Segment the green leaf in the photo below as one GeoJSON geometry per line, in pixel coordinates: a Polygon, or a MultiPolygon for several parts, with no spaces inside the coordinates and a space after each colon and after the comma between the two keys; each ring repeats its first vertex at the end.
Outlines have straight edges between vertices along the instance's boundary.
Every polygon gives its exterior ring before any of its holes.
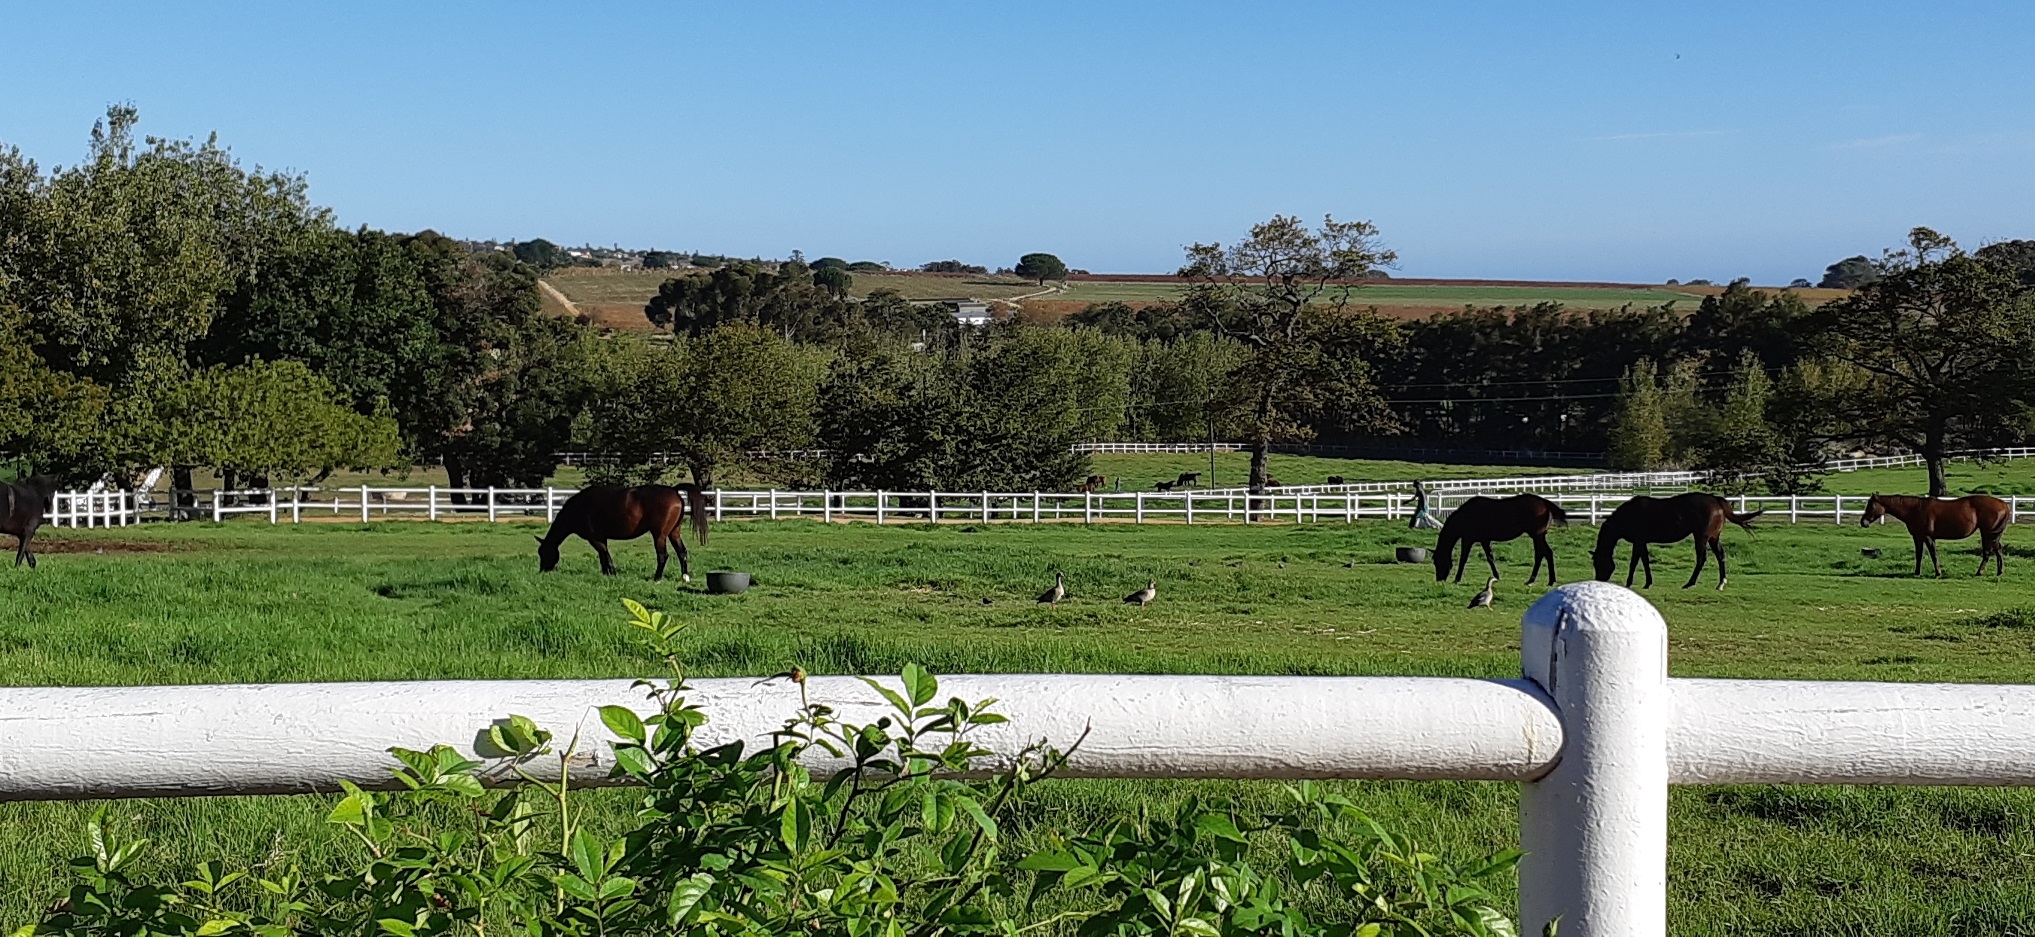
{"type": "Polygon", "coordinates": [[[1480,906],[1475,909],[1475,919],[1481,925],[1494,937],[1517,937],[1517,930],[1513,920],[1490,906],[1480,906]]]}
{"type": "Polygon", "coordinates": [[[599,900],[608,901],[624,897],[634,892],[637,885],[635,880],[624,877],[616,877],[608,879],[601,884],[598,894],[599,900]]]}
{"type": "Polygon", "coordinates": [[[1226,814],[1203,814],[1196,818],[1195,826],[1219,838],[1240,843],[1247,841],[1245,836],[1226,814]]]}
{"type": "Polygon", "coordinates": [[[197,937],[217,937],[230,931],[240,923],[230,919],[216,918],[207,921],[198,928],[196,932],[197,937]]]}
{"type": "Polygon", "coordinates": [[[973,797],[957,797],[957,802],[975,821],[985,834],[987,840],[994,843],[997,839],[999,834],[997,825],[986,813],[978,802],[973,797]]]}
{"type": "Polygon", "coordinates": [[[578,830],[571,840],[571,858],[581,877],[590,882],[602,878],[606,870],[604,861],[605,855],[604,845],[600,839],[586,830],[578,830]]]}
{"type": "Polygon", "coordinates": [[[1100,870],[1094,866],[1082,865],[1068,871],[1061,880],[1061,884],[1067,887],[1076,887],[1101,880],[1103,876],[1100,870]]]}
{"type": "Polygon", "coordinates": [[[937,695],[937,680],[931,673],[914,663],[907,663],[902,671],[902,678],[913,707],[923,706],[937,695]]]}
{"type": "Polygon", "coordinates": [[[911,709],[911,705],[903,697],[870,677],[857,677],[863,682],[876,690],[897,710],[908,715],[911,709]]]}
{"type": "Polygon", "coordinates": [[[1205,919],[1191,917],[1182,919],[1176,924],[1177,930],[1200,937],[1221,937],[1221,931],[1213,924],[1205,919]]]}
{"type": "Polygon", "coordinates": [[[1366,924],[1352,932],[1351,937],[1378,937],[1382,930],[1381,924],[1375,922],[1366,924]]]}
{"type": "Polygon", "coordinates": [[[564,873],[557,877],[557,886],[570,895],[585,901],[597,901],[597,894],[593,886],[579,876],[569,873],[564,873]]]}
{"type": "Polygon", "coordinates": [[[1018,863],[1018,868],[1029,871],[1058,872],[1069,872],[1084,865],[1082,860],[1068,852],[1037,852],[1026,857],[1018,863]]]}
{"type": "Polygon", "coordinates": [[[645,727],[640,717],[628,707],[616,705],[599,706],[601,721],[617,736],[628,741],[643,743],[646,739],[645,727]]]}
{"type": "Polygon", "coordinates": [[[410,922],[397,919],[381,919],[376,922],[383,932],[401,937],[414,937],[416,930],[415,926],[410,922]]]}
{"type": "MultiPolygon", "coordinates": [[[[356,788],[351,793],[336,804],[327,817],[327,823],[364,827],[366,823],[372,807],[372,796],[356,788]]],[[[100,845],[95,839],[95,847],[100,845]]]]}
{"type": "Polygon", "coordinates": [[[675,927],[681,925],[710,890],[716,879],[711,874],[700,872],[680,881],[674,885],[666,909],[669,924],[675,927]]]}
{"type": "Polygon", "coordinates": [[[614,751],[618,766],[625,772],[638,777],[649,777],[655,770],[655,765],[648,752],[643,748],[632,745],[618,746],[614,751]]]}
{"type": "Polygon", "coordinates": [[[811,813],[805,803],[796,797],[786,802],[780,821],[780,836],[786,847],[794,852],[804,849],[810,835],[811,827],[811,813]]]}

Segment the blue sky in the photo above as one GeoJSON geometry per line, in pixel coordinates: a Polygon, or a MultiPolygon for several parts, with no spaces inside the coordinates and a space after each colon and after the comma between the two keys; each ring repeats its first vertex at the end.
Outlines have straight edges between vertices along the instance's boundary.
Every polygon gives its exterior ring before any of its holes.
{"type": "Polygon", "coordinates": [[[46,164],[77,161],[93,120],[109,102],[133,101],[153,135],[219,137],[247,162],[308,173],[313,196],[352,226],[776,256],[792,251],[912,264],[950,257],[997,267],[1039,249],[1096,272],[1171,272],[1187,242],[1231,239],[1273,213],[1373,219],[1402,258],[1401,275],[1634,281],[1749,276],[1764,284],[1816,276],[1831,260],[1896,244],[1909,227],[1925,223],[1970,244],[2035,234],[2035,4],[1519,3],[535,4],[38,3],[0,3],[0,139],[46,164]]]}

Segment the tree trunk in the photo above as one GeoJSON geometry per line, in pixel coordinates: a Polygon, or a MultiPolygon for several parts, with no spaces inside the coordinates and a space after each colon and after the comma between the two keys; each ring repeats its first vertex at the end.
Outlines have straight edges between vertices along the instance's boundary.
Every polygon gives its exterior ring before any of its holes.
{"type": "Polygon", "coordinates": [[[191,466],[175,466],[172,470],[172,488],[173,504],[176,509],[173,513],[173,519],[180,520],[189,519],[195,509],[195,498],[193,472],[191,466]]]}
{"type": "Polygon", "coordinates": [[[1945,457],[1939,452],[1924,452],[1928,475],[1928,493],[1931,498],[1947,496],[1947,484],[1945,476],[1945,457]]]}
{"type": "Polygon", "coordinates": [[[693,483],[705,490],[711,490],[714,486],[714,469],[712,464],[693,462],[688,464],[688,469],[691,475],[693,483]]]}
{"type": "MultiPolygon", "coordinates": [[[[448,456],[442,460],[448,476],[448,486],[454,489],[466,488],[467,473],[461,461],[456,458],[448,456]]],[[[463,505],[467,503],[467,496],[456,490],[449,496],[453,504],[463,505]]]]}
{"type": "Polygon", "coordinates": [[[1939,418],[1932,421],[1925,434],[1924,443],[1921,452],[1927,466],[1929,485],[1928,497],[1944,497],[1947,493],[1947,485],[1945,475],[1946,454],[1944,421],[1939,418]]]}

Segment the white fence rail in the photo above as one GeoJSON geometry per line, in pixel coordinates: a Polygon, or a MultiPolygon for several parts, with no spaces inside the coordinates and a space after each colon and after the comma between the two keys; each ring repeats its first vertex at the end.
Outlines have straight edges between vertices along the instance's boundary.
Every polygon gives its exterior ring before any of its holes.
{"type": "MultiPolygon", "coordinates": [[[[1588,581],[1556,588],[1527,611],[1522,628],[1522,679],[1044,675],[950,676],[942,690],[966,698],[997,697],[1009,723],[985,728],[979,742],[1007,753],[1038,737],[1066,744],[1090,730],[1069,768],[1076,776],[1122,778],[1371,778],[1521,781],[1521,932],[1534,933],[1559,914],[1563,937],[1655,937],[1666,934],[1667,789],[1670,784],[1799,783],[2035,785],[2035,686],[1668,679],[1666,624],[1642,598],[1616,586],[1588,581]]],[[[487,761],[473,746],[489,724],[514,712],[560,733],[607,740],[594,707],[642,700],[629,680],[482,681],[224,686],[0,689],[0,710],[16,714],[0,756],[0,801],[332,791],[341,781],[391,787],[389,748],[447,743],[487,761]]],[[[702,743],[747,739],[764,744],[800,703],[795,690],[739,679],[699,680],[693,698],[713,713],[702,743]]],[[[806,690],[850,720],[872,721],[887,711],[875,692],[851,677],[815,677],[806,690]]],[[[573,774],[588,783],[610,783],[611,753],[591,744],[573,774]]],[[[816,748],[812,769],[840,768],[816,748]]]]}
{"type": "MultiPolygon", "coordinates": [[[[1405,491],[1314,491],[1287,489],[1256,496],[1227,488],[1191,491],[1106,493],[718,490],[706,494],[712,520],[809,518],[826,522],[921,523],[1350,523],[1362,520],[1404,520],[1412,516],[1416,499],[1405,491]]],[[[358,488],[180,492],[162,503],[136,503],[132,494],[60,496],[87,500],[61,502],[72,520],[101,517],[100,524],[129,523],[155,515],[221,521],[237,516],[265,517],[272,523],[333,519],[368,521],[398,517],[432,520],[551,520],[576,489],[532,489],[362,486],[358,488]]],[[[1728,497],[1737,512],[1764,511],[1763,522],[1838,523],[1858,521],[1869,499],[1861,495],[1748,496],[1728,497]]],[[[1633,494],[1627,491],[1550,492],[1542,495],[1566,510],[1572,523],[1597,524],[1633,494]]],[[[1430,508],[1442,517],[1471,497],[1514,490],[1502,487],[1443,489],[1430,493],[1430,508]]],[[[2012,522],[2035,521],[2035,498],[2007,497],[2012,522]]]]}

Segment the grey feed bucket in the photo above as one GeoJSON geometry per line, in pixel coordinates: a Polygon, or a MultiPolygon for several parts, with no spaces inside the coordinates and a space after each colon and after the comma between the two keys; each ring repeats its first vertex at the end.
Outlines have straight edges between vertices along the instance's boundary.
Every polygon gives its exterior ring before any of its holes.
{"type": "Polygon", "coordinates": [[[1428,549],[1421,547],[1414,547],[1402,546],[1396,548],[1395,552],[1397,561],[1403,563],[1417,563],[1426,561],[1428,557],[1428,549]]]}
{"type": "Polygon", "coordinates": [[[711,571],[706,574],[708,591],[717,594],[738,594],[744,592],[751,584],[750,573],[730,571],[711,571]]]}

